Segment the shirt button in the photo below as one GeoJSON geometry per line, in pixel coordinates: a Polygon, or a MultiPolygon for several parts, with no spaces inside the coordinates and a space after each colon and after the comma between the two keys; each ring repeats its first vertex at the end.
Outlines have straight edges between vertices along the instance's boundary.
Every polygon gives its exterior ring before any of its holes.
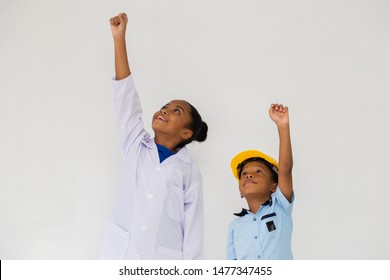
{"type": "Polygon", "coordinates": [[[155,197],[154,196],[153,194],[148,194],[148,196],[147,196],[149,200],[151,200],[155,197]]]}
{"type": "Polygon", "coordinates": [[[140,258],[141,260],[141,256],[137,254],[136,256],[135,254],[135,259],[139,260],[140,258]]]}
{"type": "Polygon", "coordinates": [[[257,255],[257,258],[260,259],[262,257],[259,255],[257,255]]]}
{"type": "Polygon", "coordinates": [[[258,236],[253,237],[256,239],[258,239],[258,236]]]}
{"type": "Polygon", "coordinates": [[[161,169],[160,167],[156,167],[155,169],[158,173],[161,169]]]}
{"type": "Polygon", "coordinates": [[[257,221],[257,219],[255,218],[253,218],[253,221],[257,221]]]}
{"type": "Polygon", "coordinates": [[[146,225],[143,225],[142,228],[143,231],[146,231],[148,229],[146,225]]]}

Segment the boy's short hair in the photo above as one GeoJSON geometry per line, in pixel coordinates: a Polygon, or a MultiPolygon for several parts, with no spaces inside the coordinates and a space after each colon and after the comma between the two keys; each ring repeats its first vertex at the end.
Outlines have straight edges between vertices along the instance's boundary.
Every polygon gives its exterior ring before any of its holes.
{"type": "Polygon", "coordinates": [[[260,162],[264,163],[265,165],[269,167],[272,172],[273,179],[277,184],[278,180],[278,162],[272,157],[268,155],[257,150],[247,150],[237,154],[232,160],[231,163],[231,167],[233,174],[236,178],[238,181],[241,177],[241,172],[244,166],[249,162],[257,161],[260,162]]]}

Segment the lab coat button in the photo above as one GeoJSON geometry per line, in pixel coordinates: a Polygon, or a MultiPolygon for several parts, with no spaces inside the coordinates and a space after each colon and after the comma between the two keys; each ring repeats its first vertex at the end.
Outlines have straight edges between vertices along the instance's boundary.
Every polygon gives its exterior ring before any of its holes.
{"type": "Polygon", "coordinates": [[[140,258],[141,260],[141,256],[137,254],[136,256],[135,254],[135,259],[139,260],[140,258]]]}
{"type": "Polygon", "coordinates": [[[155,171],[156,170],[158,172],[162,169],[160,167],[156,167],[155,171]]]}
{"type": "Polygon", "coordinates": [[[153,194],[148,194],[148,196],[147,196],[149,200],[151,200],[155,197],[154,196],[153,194]]]}
{"type": "Polygon", "coordinates": [[[143,231],[146,231],[147,230],[147,226],[145,225],[143,225],[142,228],[143,231]]]}

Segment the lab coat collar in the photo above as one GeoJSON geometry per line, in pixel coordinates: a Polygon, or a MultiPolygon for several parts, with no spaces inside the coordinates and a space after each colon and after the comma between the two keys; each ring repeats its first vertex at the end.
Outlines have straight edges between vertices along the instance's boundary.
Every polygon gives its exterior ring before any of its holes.
{"type": "Polygon", "coordinates": [[[191,158],[189,154],[188,149],[185,147],[184,147],[180,149],[176,154],[177,157],[181,160],[189,164],[191,163],[191,158]]]}
{"type": "MultiPolygon", "coordinates": [[[[189,164],[191,163],[191,158],[187,148],[185,147],[183,147],[174,155],[170,157],[175,157],[175,156],[179,159],[189,164]]],[[[156,150],[156,154],[158,155],[157,147],[155,142],[154,139],[148,138],[144,138],[144,139],[142,142],[147,148],[156,150]]],[[[162,162],[169,162],[167,161],[169,158],[166,160],[162,162]]]]}

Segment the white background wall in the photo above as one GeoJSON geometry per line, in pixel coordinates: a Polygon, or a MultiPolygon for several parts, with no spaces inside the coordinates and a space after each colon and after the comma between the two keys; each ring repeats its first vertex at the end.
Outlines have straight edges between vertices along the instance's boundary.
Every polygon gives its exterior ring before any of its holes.
{"type": "Polygon", "coordinates": [[[390,61],[390,2],[385,0],[244,0],[240,1],[226,0],[104,1],[0,0],[0,259],[96,259],[104,228],[109,216],[119,180],[122,164],[119,144],[114,121],[110,79],[114,75],[112,38],[108,18],[124,10],[129,16],[127,43],[131,67],[144,108],[147,127],[154,111],[173,98],[187,99],[196,106],[209,126],[209,138],[205,143],[189,145],[190,152],[199,164],[204,178],[206,223],[204,259],[225,259],[226,227],[233,218],[232,213],[245,206],[229,167],[231,158],[239,151],[251,148],[263,150],[277,157],[278,148],[276,127],[268,117],[268,107],[272,102],[289,105],[294,155],[294,179],[296,198],[294,213],[293,251],[296,259],[390,259],[390,186],[388,181],[390,149],[389,119],[390,61]]]}

